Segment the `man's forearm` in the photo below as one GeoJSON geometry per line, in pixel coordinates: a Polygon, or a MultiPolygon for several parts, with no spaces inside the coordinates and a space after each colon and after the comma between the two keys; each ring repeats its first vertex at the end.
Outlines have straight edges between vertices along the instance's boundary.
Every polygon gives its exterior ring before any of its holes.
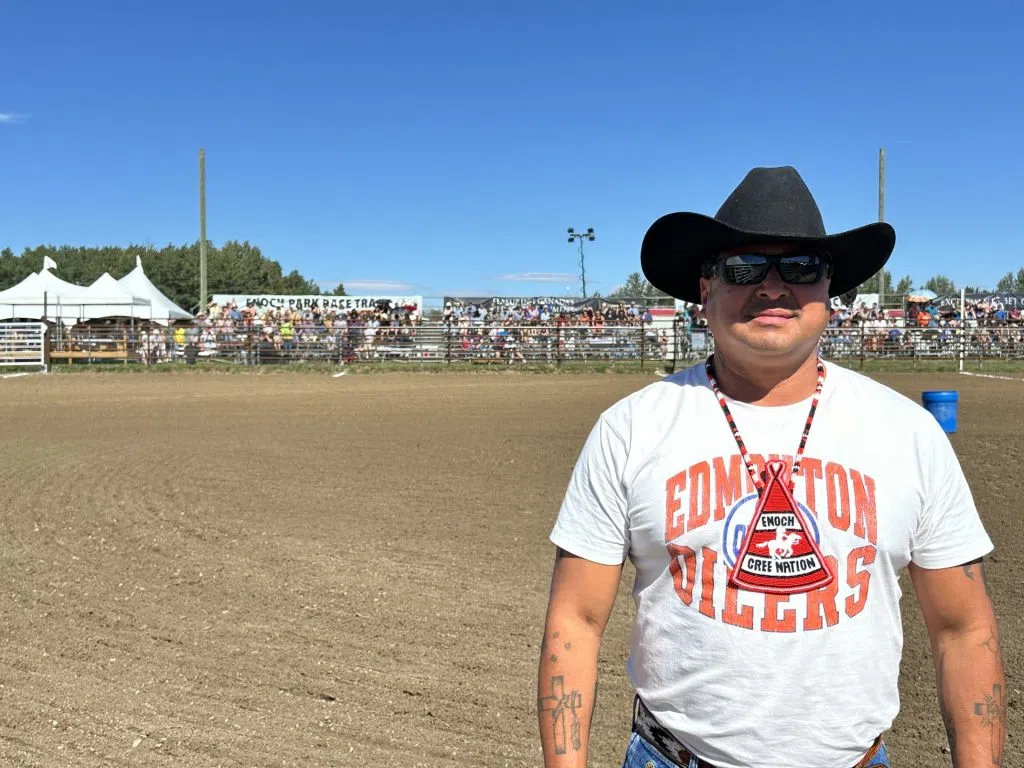
{"type": "Polygon", "coordinates": [[[935,652],[940,709],[947,734],[954,768],[989,768],[1002,765],[1006,726],[1006,692],[1003,663],[997,629],[994,625],[982,631],[951,633],[937,641],[935,652]]]}
{"type": "Polygon", "coordinates": [[[546,626],[542,645],[538,676],[537,709],[545,768],[585,768],[587,761],[591,721],[596,701],[597,685],[597,666],[602,634],[585,621],[566,621],[552,620],[546,626]]]}

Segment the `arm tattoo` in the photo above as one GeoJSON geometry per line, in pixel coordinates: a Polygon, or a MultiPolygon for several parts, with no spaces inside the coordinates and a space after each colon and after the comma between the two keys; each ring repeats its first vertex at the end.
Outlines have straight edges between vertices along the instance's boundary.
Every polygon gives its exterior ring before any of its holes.
{"type": "Polygon", "coordinates": [[[565,691],[564,676],[551,676],[551,694],[538,698],[538,712],[549,713],[555,754],[566,754],[569,740],[574,751],[579,751],[582,745],[578,711],[582,706],[582,697],[578,690],[565,691]]]}
{"type": "MultiPolygon", "coordinates": [[[[973,704],[973,715],[980,719],[981,726],[989,728],[992,759],[992,766],[1002,766],[1007,714],[1007,702],[1005,686],[1001,684],[993,684],[992,692],[973,704]]],[[[945,653],[939,656],[938,671],[938,690],[940,711],[947,735],[953,767],[957,768],[957,735],[952,713],[946,701],[944,688],[945,680],[945,653]]],[[[996,629],[992,626],[988,639],[979,644],[996,655],[1002,666],[1002,656],[996,629]]]]}
{"type": "Polygon", "coordinates": [[[994,626],[990,628],[989,637],[978,645],[985,648],[998,657],[1001,665],[1002,661],[1002,657],[1000,644],[996,629],[994,626]]]}
{"type": "Polygon", "coordinates": [[[1006,726],[1006,694],[1003,685],[995,684],[991,695],[985,695],[983,701],[975,703],[973,708],[975,716],[981,718],[982,725],[989,727],[991,734],[992,764],[998,766],[1003,765],[1003,742],[1006,726]]]}
{"type": "Polygon", "coordinates": [[[542,640],[540,648],[542,656],[546,654],[553,646],[557,646],[557,642],[553,641],[559,637],[560,633],[555,631],[552,636],[553,640],[548,639],[546,635],[542,635],[542,640]]]}
{"type": "Polygon", "coordinates": [[[991,599],[991,593],[990,591],[986,573],[983,563],[979,564],[979,569],[981,573],[982,579],[985,589],[986,595],[991,599]]]}
{"type": "Polygon", "coordinates": [[[945,669],[945,653],[939,656],[938,673],[938,693],[940,712],[946,732],[948,741],[953,768],[957,768],[956,744],[957,744],[956,732],[951,711],[950,711],[945,699],[944,687],[945,669]]]}
{"type": "Polygon", "coordinates": [[[980,558],[960,566],[965,576],[974,582],[976,572],[980,573],[986,596],[991,597],[991,593],[987,576],[984,566],[984,560],[980,558]],[[976,570],[974,566],[978,566],[976,570]]]}
{"type": "Polygon", "coordinates": [[[978,558],[960,566],[967,578],[974,581],[976,572],[980,572],[987,591],[987,580],[985,577],[983,563],[984,565],[984,558],[978,558]],[[976,565],[978,569],[974,569],[976,565]]]}
{"type": "MultiPolygon", "coordinates": [[[[973,713],[983,728],[988,728],[990,736],[992,766],[1002,766],[1005,735],[1007,702],[1005,686],[1002,682],[993,684],[991,694],[986,694],[981,701],[973,702],[973,713]]],[[[957,735],[952,713],[945,699],[945,654],[941,652],[938,661],[938,690],[940,710],[949,743],[953,767],[957,768],[957,735]]],[[[992,599],[982,557],[960,566],[965,576],[972,581],[977,581],[976,574],[980,574],[987,598],[992,599]]],[[[1003,662],[997,627],[994,625],[989,628],[988,637],[977,645],[994,654],[1001,669],[1003,662]]]]}

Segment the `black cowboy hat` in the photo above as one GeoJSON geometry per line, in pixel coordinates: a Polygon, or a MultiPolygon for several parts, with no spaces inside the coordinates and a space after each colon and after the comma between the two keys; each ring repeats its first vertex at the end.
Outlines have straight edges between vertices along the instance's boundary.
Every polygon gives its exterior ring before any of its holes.
{"type": "Polygon", "coordinates": [[[827,235],[817,203],[796,169],[786,166],[777,168],[753,168],[735,189],[713,218],[696,213],[678,212],[665,215],[651,225],[644,238],[641,250],[641,267],[648,281],[663,292],[688,302],[701,303],[699,283],[703,264],[724,250],[754,245],[791,243],[826,253],[831,257],[833,268],[829,291],[830,296],[837,296],[855,288],[881,269],[890,257],[895,244],[895,231],[889,224],[878,222],[837,234],[827,235]]]}

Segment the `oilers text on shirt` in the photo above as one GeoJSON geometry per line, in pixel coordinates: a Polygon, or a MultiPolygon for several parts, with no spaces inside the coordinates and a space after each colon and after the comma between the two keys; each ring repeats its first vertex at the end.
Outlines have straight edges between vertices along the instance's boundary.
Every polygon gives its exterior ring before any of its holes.
{"type": "MultiPolygon", "coordinates": [[[[706,617],[749,630],[780,633],[819,630],[856,617],[866,605],[877,544],[877,520],[874,479],[859,470],[809,456],[803,458],[798,474],[794,476],[794,495],[835,577],[829,584],[798,595],[766,594],[737,589],[726,580],[756,506],[757,496],[750,475],[738,454],[698,462],[670,476],[665,483],[664,538],[669,557],[675,592],[681,602],[706,617]]],[[[764,470],[766,457],[751,454],[759,475],[764,470]]],[[[768,455],[767,460],[781,460],[792,470],[793,456],[768,455]]]]}

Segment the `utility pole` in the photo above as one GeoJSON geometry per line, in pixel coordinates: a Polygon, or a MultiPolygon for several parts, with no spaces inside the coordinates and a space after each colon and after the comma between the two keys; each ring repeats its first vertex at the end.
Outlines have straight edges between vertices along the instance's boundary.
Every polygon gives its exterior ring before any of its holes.
{"type": "Polygon", "coordinates": [[[207,249],[206,226],[206,202],[205,179],[205,149],[199,149],[199,184],[200,206],[200,283],[199,312],[204,313],[207,309],[207,249]]]}
{"type": "MultiPolygon", "coordinates": [[[[885,168],[885,150],[883,146],[879,151],[879,165],[878,196],[878,218],[879,222],[884,222],[885,168]]],[[[884,309],[885,295],[885,272],[884,267],[879,274],[879,307],[884,309]]]]}
{"type": "Polygon", "coordinates": [[[588,228],[585,233],[576,233],[573,227],[568,227],[568,242],[572,243],[578,239],[579,264],[581,284],[582,296],[585,300],[587,297],[585,272],[584,249],[584,240],[594,241],[596,238],[593,227],[588,228]]]}

